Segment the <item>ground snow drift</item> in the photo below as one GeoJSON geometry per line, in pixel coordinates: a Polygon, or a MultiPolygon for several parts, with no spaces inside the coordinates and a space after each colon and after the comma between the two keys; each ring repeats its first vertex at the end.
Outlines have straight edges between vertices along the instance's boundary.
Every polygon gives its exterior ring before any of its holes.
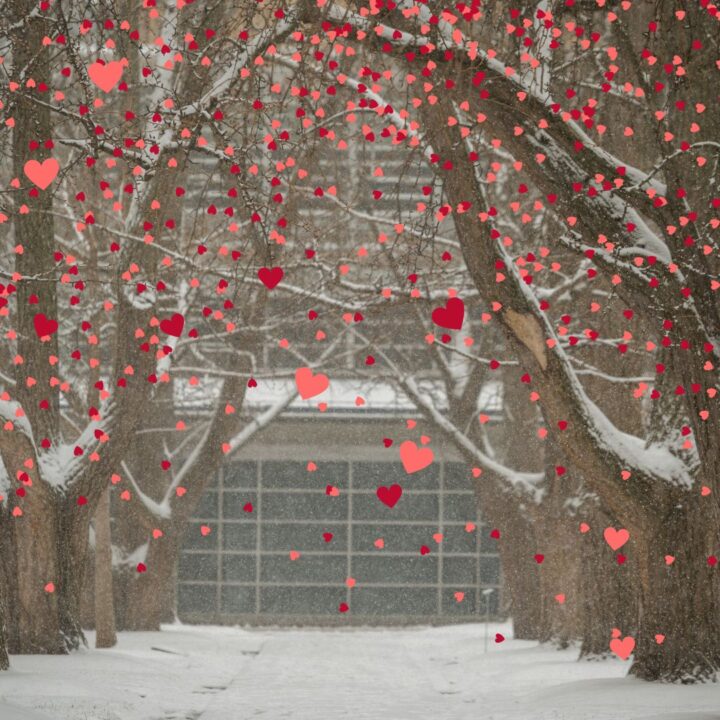
{"type": "Polygon", "coordinates": [[[529,642],[509,640],[496,645],[495,632],[511,635],[507,626],[490,625],[487,645],[484,624],[431,628],[318,630],[310,629],[247,629],[170,625],[158,633],[121,633],[117,648],[109,650],[86,650],[67,657],[15,656],[9,673],[0,673],[0,720],[282,720],[446,720],[720,720],[720,684],[691,687],[652,685],[624,677],[629,663],[613,659],[601,662],[577,662],[575,650],[558,651],[529,642]]]}

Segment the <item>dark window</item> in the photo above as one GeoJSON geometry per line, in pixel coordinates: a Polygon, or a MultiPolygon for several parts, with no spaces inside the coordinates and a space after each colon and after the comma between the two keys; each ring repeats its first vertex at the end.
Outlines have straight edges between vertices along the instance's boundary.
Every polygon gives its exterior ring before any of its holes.
{"type": "Polygon", "coordinates": [[[224,488],[237,489],[235,488],[254,489],[257,487],[257,462],[244,461],[242,462],[234,462],[226,466],[223,470],[223,484],[224,488]]]}
{"type": "Polygon", "coordinates": [[[221,591],[221,613],[232,614],[242,614],[255,613],[256,607],[256,591],[254,587],[248,587],[228,585],[223,585],[221,591]]]}
{"type": "Polygon", "coordinates": [[[346,490],[349,469],[348,464],[343,462],[317,462],[317,469],[313,471],[307,470],[307,462],[277,461],[265,461],[262,465],[262,488],[276,488],[325,490],[328,484],[346,490]]]}
{"type": "Polygon", "coordinates": [[[352,560],[352,575],[360,586],[363,582],[373,583],[395,584],[404,583],[437,583],[438,575],[438,558],[432,554],[421,556],[418,548],[417,556],[404,556],[400,557],[384,556],[354,556],[352,560]]]}
{"type": "Polygon", "coordinates": [[[257,544],[256,539],[257,532],[255,523],[246,522],[236,523],[232,523],[224,522],[222,526],[222,542],[223,550],[254,550],[257,544]]]}
{"type": "Polygon", "coordinates": [[[195,522],[189,522],[183,545],[183,549],[207,550],[213,550],[217,547],[218,541],[218,532],[216,523],[211,524],[211,531],[208,535],[203,535],[201,529],[205,523],[195,522]]]}
{"type": "Polygon", "coordinates": [[[405,488],[402,495],[394,507],[390,508],[380,501],[375,493],[355,494],[353,498],[353,514],[355,518],[368,521],[386,520],[395,521],[402,520],[425,521],[432,520],[437,522],[439,511],[438,496],[434,494],[414,494],[405,488]]]}
{"type": "Polygon", "coordinates": [[[444,499],[443,513],[444,519],[449,521],[474,522],[477,520],[477,514],[476,499],[474,493],[454,493],[452,494],[445,494],[444,499]]]}
{"type": "Polygon", "coordinates": [[[262,549],[276,551],[312,551],[345,552],[347,547],[347,526],[330,522],[324,523],[302,524],[285,524],[269,523],[263,524],[261,535],[262,549]],[[333,536],[328,541],[323,535],[333,536]]]}
{"type": "Polygon", "coordinates": [[[347,518],[347,495],[341,494],[335,497],[327,495],[323,492],[309,493],[266,492],[262,497],[262,517],[266,519],[323,520],[321,519],[336,520],[347,518]]]}
{"type": "Polygon", "coordinates": [[[178,587],[178,611],[181,613],[202,613],[213,618],[217,609],[217,586],[214,584],[203,584],[193,585],[180,583],[178,587]]]}
{"type": "Polygon", "coordinates": [[[476,593],[476,589],[471,586],[456,585],[456,586],[443,588],[442,595],[442,611],[444,615],[457,616],[471,615],[477,612],[476,593]],[[456,597],[456,593],[462,593],[462,596],[456,597]]]}
{"type": "Polygon", "coordinates": [[[443,557],[443,582],[448,584],[475,585],[477,582],[477,561],[476,557],[443,557]]]}
{"type": "Polygon", "coordinates": [[[340,603],[345,601],[346,595],[345,588],[311,587],[265,587],[261,588],[260,601],[260,611],[269,614],[320,615],[337,615],[340,603]]]}
{"type": "Polygon", "coordinates": [[[500,565],[498,557],[482,557],[480,560],[480,582],[483,584],[499,584],[500,578],[500,565]]]}
{"type": "Polygon", "coordinates": [[[223,494],[223,518],[227,519],[248,520],[253,519],[257,511],[257,493],[250,491],[225,491],[223,494]],[[252,511],[248,512],[244,509],[249,502],[252,506],[252,511]]]}
{"type": "Polygon", "coordinates": [[[217,577],[217,554],[195,553],[181,553],[178,563],[178,576],[180,580],[189,580],[193,581],[206,580],[216,581],[217,577]]]}
{"type": "Polygon", "coordinates": [[[407,616],[407,617],[437,614],[437,590],[433,588],[389,588],[361,587],[353,589],[350,604],[351,612],[356,615],[383,616],[407,616]]]}
{"type": "Polygon", "coordinates": [[[345,556],[314,556],[301,554],[294,561],[288,555],[266,555],[262,556],[261,573],[261,581],[278,582],[327,583],[337,582],[340,586],[347,578],[347,561],[345,556]]]}
{"type": "Polygon", "coordinates": [[[434,546],[433,534],[438,532],[438,525],[397,525],[366,523],[355,523],[353,527],[353,551],[374,552],[381,554],[397,552],[419,552],[421,545],[434,546]],[[381,550],[374,545],[377,539],[382,539],[385,547],[381,550]]]}

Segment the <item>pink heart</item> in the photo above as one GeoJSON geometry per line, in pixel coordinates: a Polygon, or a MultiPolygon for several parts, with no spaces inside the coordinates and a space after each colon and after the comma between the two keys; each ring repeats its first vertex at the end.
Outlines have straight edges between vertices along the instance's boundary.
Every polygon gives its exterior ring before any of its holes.
{"type": "Polygon", "coordinates": [[[454,593],[454,597],[457,603],[464,601],[465,593],[459,591],[454,593]]]}
{"type": "Polygon", "coordinates": [[[433,462],[434,454],[430,448],[420,448],[413,442],[408,440],[402,443],[400,447],[400,455],[405,471],[409,474],[420,471],[427,467],[433,462]]]}
{"type": "Polygon", "coordinates": [[[604,532],[604,539],[614,552],[627,543],[630,537],[629,532],[625,529],[616,530],[614,527],[607,527],[604,532]]]}
{"type": "Polygon", "coordinates": [[[88,75],[93,83],[106,93],[111,91],[120,80],[122,76],[124,68],[120,61],[114,61],[107,63],[102,63],[97,61],[88,67],[88,75]]]}
{"type": "Polygon", "coordinates": [[[30,160],[25,163],[24,168],[24,172],[30,181],[44,191],[53,181],[57,177],[60,167],[59,162],[54,158],[48,158],[41,163],[37,160],[30,160]]]}
{"type": "Polygon", "coordinates": [[[388,507],[391,508],[395,506],[399,500],[402,494],[402,490],[401,486],[397,484],[394,484],[389,487],[383,486],[378,487],[376,493],[379,500],[388,507]]]}
{"type": "Polygon", "coordinates": [[[321,373],[314,375],[311,369],[306,367],[296,369],[295,378],[296,384],[299,393],[302,399],[308,399],[324,392],[329,387],[329,380],[327,376],[321,373]]]}
{"type": "Polygon", "coordinates": [[[635,642],[634,638],[628,636],[622,639],[616,638],[610,641],[610,649],[612,652],[623,660],[627,659],[633,651],[635,647],[635,642]]]}

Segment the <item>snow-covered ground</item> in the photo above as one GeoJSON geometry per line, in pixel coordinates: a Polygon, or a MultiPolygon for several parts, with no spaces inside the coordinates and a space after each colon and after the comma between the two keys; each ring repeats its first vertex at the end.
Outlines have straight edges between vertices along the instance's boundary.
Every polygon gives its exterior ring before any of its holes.
{"type": "Polygon", "coordinates": [[[12,671],[0,674],[0,720],[279,720],[285,718],[300,720],[494,720],[720,720],[720,684],[694,687],[657,686],[624,677],[628,664],[620,661],[576,662],[576,652],[539,647],[535,643],[509,640],[496,645],[494,632],[510,634],[507,627],[490,626],[491,639],[485,652],[484,625],[464,625],[438,628],[317,630],[311,629],[247,629],[168,625],[161,633],[121,633],[118,646],[111,650],[88,650],[65,657],[14,656],[12,671]]]}

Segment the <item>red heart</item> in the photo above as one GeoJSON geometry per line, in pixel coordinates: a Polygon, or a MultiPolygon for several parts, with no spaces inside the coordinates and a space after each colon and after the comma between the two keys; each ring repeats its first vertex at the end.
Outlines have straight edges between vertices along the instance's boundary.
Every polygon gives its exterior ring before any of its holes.
{"type": "Polygon", "coordinates": [[[437,325],[443,328],[455,330],[460,330],[463,324],[465,311],[464,302],[459,298],[450,298],[444,307],[440,307],[433,310],[432,315],[432,321],[437,325]]]}
{"type": "Polygon", "coordinates": [[[284,275],[284,270],[280,267],[273,267],[272,269],[265,267],[259,269],[257,275],[261,282],[270,290],[276,287],[282,279],[284,275]]]}
{"type": "Polygon", "coordinates": [[[326,533],[323,533],[323,538],[326,543],[329,543],[333,538],[333,533],[328,532],[324,532],[326,533]]]}
{"type": "Polygon", "coordinates": [[[120,80],[122,76],[124,68],[120,61],[114,61],[104,64],[97,61],[88,67],[88,75],[93,83],[106,93],[111,91],[120,80]]]}
{"type": "Polygon", "coordinates": [[[47,318],[44,313],[37,313],[33,320],[36,333],[39,338],[48,337],[54,334],[58,329],[58,322],[55,320],[47,318]]]}
{"type": "Polygon", "coordinates": [[[495,638],[495,643],[502,643],[505,639],[505,638],[502,634],[498,633],[496,633],[495,638]]]}
{"type": "Polygon", "coordinates": [[[182,314],[176,313],[170,318],[163,319],[160,324],[161,331],[173,337],[180,337],[183,329],[185,320],[182,314]]]}
{"type": "Polygon", "coordinates": [[[413,441],[404,441],[400,447],[400,455],[405,471],[409,474],[419,471],[427,467],[433,462],[434,454],[430,448],[419,448],[413,441]]]}
{"type": "Polygon", "coordinates": [[[308,399],[324,392],[329,387],[329,380],[327,376],[321,373],[313,375],[312,370],[306,367],[296,369],[295,378],[297,387],[302,399],[308,399]]]}
{"type": "Polygon", "coordinates": [[[379,500],[388,507],[393,508],[399,500],[402,494],[402,490],[401,486],[397,484],[394,484],[389,487],[383,486],[378,487],[376,493],[379,500]]]}
{"type": "Polygon", "coordinates": [[[24,166],[24,172],[30,181],[44,191],[53,181],[57,177],[60,167],[58,161],[54,158],[48,158],[42,162],[33,159],[26,162],[24,166]]]}

